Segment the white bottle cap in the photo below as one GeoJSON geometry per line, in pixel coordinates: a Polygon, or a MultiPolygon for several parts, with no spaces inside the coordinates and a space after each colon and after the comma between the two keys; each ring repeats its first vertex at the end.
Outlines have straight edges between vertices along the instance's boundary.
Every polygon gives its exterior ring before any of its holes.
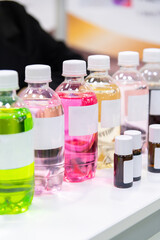
{"type": "Polygon", "coordinates": [[[133,152],[133,144],[132,140],[133,141],[131,136],[123,135],[119,135],[121,136],[116,136],[115,141],[115,154],[120,155],[126,156],[127,155],[131,155],[133,152]]]}
{"type": "Polygon", "coordinates": [[[130,51],[126,51],[122,52],[119,52],[118,57],[118,65],[121,66],[138,66],[139,64],[139,54],[138,52],[130,51]]]}
{"type": "Polygon", "coordinates": [[[142,148],[142,145],[141,132],[137,130],[128,130],[124,132],[124,135],[127,135],[132,137],[133,141],[133,150],[137,150],[142,148]]]}
{"type": "Polygon", "coordinates": [[[110,68],[110,57],[106,55],[92,55],[88,57],[88,70],[109,70],[110,68]]]}
{"type": "Polygon", "coordinates": [[[39,64],[35,64],[33,65],[29,65],[25,67],[25,82],[30,83],[45,83],[53,81],[51,79],[51,70],[50,66],[46,65],[39,64]]]}
{"type": "Polygon", "coordinates": [[[18,73],[16,71],[12,70],[0,70],[0,90],[4,91],[15,90],[19,89],[18,78],[18,73]]]}
{"type": "Polygon", "coordinates": [[[160,124],[153,124],[149,126],[149,142],[156,143],[160,143],[160,124]]]}
{"type": "Polygon", "coordinates": [[[73,76],[74,77],[85,76],[86,74],[86,62],[82,60],[67,60],[63,62],[63,71],[62,75],[68,77],[66,76],[71,77],[73,76]]]}
{"type": "Polygon", "coordinates": [[[159,63],[160,63],[160,48],[146,48],[148,49],[144,49],[143,52],[143,62],[159,63]]]}

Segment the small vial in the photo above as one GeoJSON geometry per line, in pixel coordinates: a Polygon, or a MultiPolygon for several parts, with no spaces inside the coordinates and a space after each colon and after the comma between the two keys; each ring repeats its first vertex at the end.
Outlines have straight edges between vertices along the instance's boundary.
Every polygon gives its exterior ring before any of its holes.
{"type": "Polygon", "coordinates": [[[142,162],[142,144],[141,133],[140,131],[132,130],[128,130],[123,133],[126,135],[128,135],[132,137],[133,141],[133,181],[139,181],[141,178],[142,162]]]}
{"type": "Polygon", "coordinates": [[[130,136],[124,135],[120,135],[115,138],[115,145],[114,164],[114,186],[120,188],[127,188],[132,187],[133,183],[133,157],[132,148],[133,150],[132,141],[132,137],[130,136]]]}
{"type": "Polygon", "coordinates": [[[160,173],[160,124],[153,124],[149,126],[149,138],[148,155],[148,171],[151,172],[156,173],[160,173]]]}

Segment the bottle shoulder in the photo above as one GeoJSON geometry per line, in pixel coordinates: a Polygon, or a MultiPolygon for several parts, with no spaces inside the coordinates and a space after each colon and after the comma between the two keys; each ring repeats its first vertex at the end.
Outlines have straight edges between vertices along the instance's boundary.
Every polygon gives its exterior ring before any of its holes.
{"type": "Polygon", "coordinates": [[[118,70],[117,72],[113,74],[113,77],[115,81],[115,82],[119,87],[119,84],[139,84],[146,85],[147,87],[147,83],[145,79],[142,75],[138,70],[131,70],[133,71],[127,70],[118,70]]]}
{"type": "Polygon", "coordinates": [[[140,71],[145,79],[149,84],[153,82],[153,84],[156,83],[160,85],[160,64],[147,64],[143,66],[140,70],[140,71]]]}
{"type": "Polygon", "coordinates": [[[35,105],[41,105],[43,102],[43,105],[52,105],[57,106],[61,105],[61,101],[57,93],[52,89],[50,87],[46,88],[33,88],[27,87],[27,88],[20,92],[19,96],[23,99],[25,103],[33,102],[37,104],[35,105]]]}

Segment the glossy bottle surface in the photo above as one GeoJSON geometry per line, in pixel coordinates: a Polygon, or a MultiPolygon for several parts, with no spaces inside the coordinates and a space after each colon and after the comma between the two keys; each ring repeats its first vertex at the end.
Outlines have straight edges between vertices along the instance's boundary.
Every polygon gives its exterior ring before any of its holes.
{"type": "Polygon", "coordinates": [[[0,149],[0,214],[14,214],[24,212],[27,210],[32,201],[33,196],[34,192],[34,174],[33,141],[33,122],[32,117],[30,111],[26,108],[24,104],[16,95],[14,91],[9,91],[7,92],[0,92],[0,138],[1,142],[0,149]]]}
{"type": "Polygon", "coordinates": [[[61,99],[63,105],[65,117],[65,180],[72,182],[78,182],[86,180],[94,177],[96,169],[97,163],[97,126],[98,108],[96,95],[91,90],[85,83],[83,78],[79,77],[80,78],[72,77],[67,77],[65,80],[56,90],[58,94],[61,99]]]}
{"type": "Polygon", "coordinates": [[[140,70],[140,71],[144,77],[148,84],[149,88],[149,125],[154,124],[160,124],[160,112],[159,108],[160,98],[160,63],[146,63],[140,70]]]}
{"type": "Polygon", "coordinates": [[[114,82],[113,84],[113,79],[110,77],[106,71],[100,71],[98,72],[91,72],[91,74],[86,77],[85,81],[91,86],[95,93],[98,101],[98,168],[102,168],[111,167],[113,166],[114,152],[114,145],[115,137],[120,134],[120,91],[118,87],[114,82]],[[105,123],[103,123],[103,117],[107,118],[105,123]],[[104,106],[101,105],[104,104],[104,106]]]}
{"type": "Polygon", "coordinates": [[[29,84],[28,88],[24,90],[21,94],[21,96],[30,110],[32,114],[34,121],[34,138],[35,160],[35,195],[48,194],[61,189],[62,184],[64,175],[64,116],[61,101],[57,94],[50,88],[49,89],[48,83],[32,83],[34,84],[29,84]]]}
{"type": "Polygon", "coordinates": [[[149,142],[148,147],[148,171],[151,172],[156,173],[160,173],[160,143],[155,143],[149,142]]]}
{"type": "Polygon", "coordinates": [[[141,131],[142,135],[143,145],[143,149],[145,148],[148,129],[148,88],[147,84],[145,80],[141,74],[137,71],[135,67],[121,67],[119,71],[116,72],[113,76],[117,85],[119,86],[121,93],[121,134],[122,134],[127,130],[137,130],[141,131]]]}

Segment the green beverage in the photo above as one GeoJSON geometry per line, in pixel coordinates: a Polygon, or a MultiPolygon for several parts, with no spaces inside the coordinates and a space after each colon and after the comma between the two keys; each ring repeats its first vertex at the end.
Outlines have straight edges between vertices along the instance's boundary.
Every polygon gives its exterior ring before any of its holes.
{"type": "Polygon", "coordinates": [[[0,73],[0,214],[15,214],[25,212],[28,208],[32,201],[33,196],[34,192],[34,161],[33,138],[33,132],[32,134],[33,123],[32,116],[30,112],[25,106],[23,102],[16,94],[16,89],[18,89],[18,77],[17,72],[8,70],[1,70],[0,73]]]}

